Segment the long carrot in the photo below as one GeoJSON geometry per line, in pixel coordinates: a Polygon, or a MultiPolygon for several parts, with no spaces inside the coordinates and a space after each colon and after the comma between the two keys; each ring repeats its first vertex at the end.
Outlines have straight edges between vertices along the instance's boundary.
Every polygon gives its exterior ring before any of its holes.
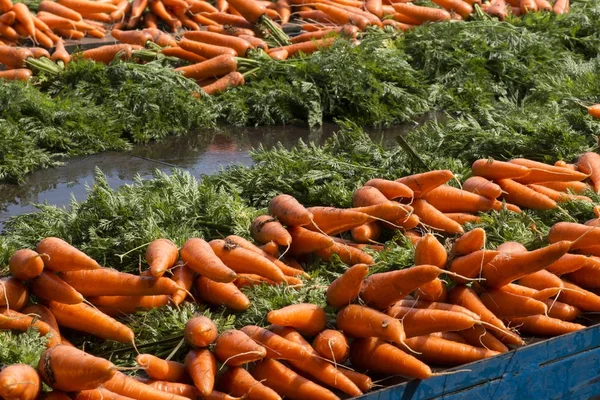
{"type": "Polygon", "coordinates": [[[12,10],[15,14],[15,20],[22,24],[29,37],[35,38],[35,27],[32,15],[27,6],[23,3],[17,3],[13,5],[12,10]]]}
{"type": "Polygon", "coordinates": [[[281,400],[281,397],[277,393],[254,378],[247,370],[237,367],[232,368],[228,368],[226,372],[219,377],[218,383],[218,387],[222,390],[236,396],[240,396],[249,400],[281,400]]]}
{"type": "Polygon", "coordinates": [[[534,209],[553,209],[557,207],[556,202],[548,197],[522,184],[510,179],[501,179],[496,182],[502,189],[506,193],[504,197],[506,201],[518,206],[522,206],[534,209]]]}
{"type": "Polygon", "coordinates": [[[480,228],[476,228],[472,230],[467,232],[457,239],[453,244],[451,252],[457,255],[464,255],[472,253],[481,249],[484,247],[486,239],[486,234],[484,229],[480,228]]]}
{"type": "Polygon", "coordinates": [[[588,177],[587,174],[561,167],[554,166],[522,158],[516,158],[509,162],[514,164],[524,166],[530,169],[530,173],[525,177],[516,179],[519,183],[526,184],[547,181],[582,181],[588,177]]]}
{"type": "Polygon", "coordinates": [[[60,330],[56,319],[50,310],[46,307],[40,304],[33,304],[24,308],[22,311],[23,314],[28,315],[34,316],[44,323],[48,324],[60,337],[60,330]]]}
{"type": "Polygon", "coordinates": [[[565,288],[570,290],[562,291],[557,298],[560,301],[579,308],[583,311],[591,311],[593,312],[600,311],[600,297],[594,293],[586,290],[574,284],[564,281],[563,284],[565,288]]]}
{"type": "Polygon", "coordinates": [[[446,232],[452,234],[460,234],[464,233],[462,226],[448,217],[443,213],[423,199],[416,199],[412,204],[415,213],[423,224],[434,229],[446,232]]]}
{"type": "Polygon", "coordinates": [[[242,331],[238,330],[228,330],[221,333],[216,340],[214,350],[214,354],[218,361],[229,367],[237,367],[250,362],[254,362],[263,359],[267,354],[266,348],[258,344],[242,331]]]}
{"type": "Polygon", "coordinates": [[[496,184],[490,181],[485,178],[477,176],[474,176],[467,179],[463,184],[463,189],[470,192],[486,197],[493,199],[499,198],[502,194],[502,189],[496,184]]]}
{"type": "Polygon", "coordinates": [[[471,214],[465,213],[443,213],[444,216],[449,219],[459,224],[460,225],[464,225],[468,223],[477,223],[481,221],[481,218],[477,216],[471,214]]]}
{"type": "Polygon", "coordinates": [[[167,305],[170,301],[170,296],[166,295],[148,295],[144,296],[103,296],[89,297],[88,301],[96,306],[99,310],[108,315],[113,317],[125,314],[132,314],[141,310],[149,310],[167,305]]]}
{"type": "Polygon", "coordinates": [[[589,185],[583,182],[575,181],[548,181],[546,182],[538,182],[537,185],[543,186],[559,191],[563,192],[572,191],[576,193],[580,193],[590,189],[589,185]]]}
{"type": "MultiPolygon", "coordinates": [[[[587,152],[580,156],[577,162],[578,169],[583,173],[589,176],[594,186],[595,193],[600,193],[600,155],[594,152],[587,152]]],[[[557,4],[555,4],[555,9],[556,11],[557,4]]]]}
{"type": "Polygon", "coordinates": [[[218,56],[202,62],[188,66],[176,68],[176,71],[182,72],[185,77],[196,79],[208,78],[221,76],[237,70],[237,64],[236,57],[228,54],[224,54],[219,56],[218,56]]]}
{"type": "Polygon", "coordinates": [[[404,299],[394,303],[393,307],[399,307],[410,308],[423,309],[440,310],[452,312],[457,313],[462,313],[476,320],[480,319],[479,315],[473,312],[468,309],[458,305],[442,302],[433,302],[417,300],[408,299],[404,299]]]}
{"type": "Polygon", "coordinates": [[[550,288],[539,290],[534,289],[529,287],[511,283],[502,287],[497,290],[499,290],[516,295],[528,297],[538,300],[543,302],[545,300],[555,296],[562,290],[558,287],[554,288],[550,288]]]}
{"type": "Polygon", "coordinates": [[[214,342],[218,335],[217,327],[211,319],[205,316],[197,316],[188,320],[184,329],[184,338],[189,346],[196,348],[203,348],[208,346],[214,342]]]}
{"type": "Polygon", "coordinates": [[[208,95],[213,95],[224,92],[230,88],[241,86],[245,84],[245,80],[243,74],[236,71],[234,71],[218,79],[214,82],[210,84],[201,86],[203,91],[208,95]]]}
{"type": "Polygon", "coordinates": [[[350,209],[344,209],[332,207],[311,207],[307,209],[313,216],[313,219],[311,224],[307,226],[307,229],[324,232],[325,234],[334,235],[346,231],[363,224],[369,221],[369,215],[361,212],[350,209]]]}
{"type": "Polygon", "coordinates": [[[509,350],[504,344],[489,332],[481,325],[474,325],[473,327],[462,331],[458,332],[471,346],[480,347],[495,351],[502,353],[508,352],[509,350]]]}
{"type": "Polygon", "coordinates": [[[289,253],[294,256],[311,253],[321,249],[325,249],[333,245],[334,243],[333,239],[318,232],[313,232],[299,226],[293,226],[287,229],[292,238],[292,243],[290,247],[289,253]]]}
{"type": "Polygon", "coordinates": [[[12,276],[21,280],[29,280],[38,276],[42,273],[44,266],[41,256],[35,251],[28,249],[20,249],[13,253],[13,254],[9,260],[9,269],[12,276]]]}
{"type": "Polygon", "coordinates": [[[370,265],[375,263],[372,257],[358,248],[353,247],[345,244],[336,242],[331,246],[320,250],[314,251],[316,255],[325,260],[330,260],[334,254],[338,256],[342,262],[348,265],[353,265],[359,263],[370,265]]]}
{"type": "Polygon", "coordinates": [[[209,244],[216,255],[231,269],[239,273],[255,273],[265,277],[276,282],[282,282],[285,280],[282,272],[277,266],[266,258],[238,245],[238,244],[229,239],[222,240],[217,239],[210,242],[209,244]]]}
{"type": "Polygon", "coordinates": [[[577,331],[586,328],[585,326],[578,324],[564,321],[554,318],[548,317],[544,315],[535,315],[526,317],[514,318],[509,319],[511,326],[515,327],[524,333],[532,334],[538,336],[556,336],[577,331]]]}
{"type": "Polygon", "coordinates": [[[576,307],[559,301],[554,299],[547,299],[543,301],[548,307],[548,312],[547,316],[553,318],[559,319],[565,321],[572,321],[576,319],[581,313],[580,309],[576,307]]]}
{"type": "Polygon", "coordinates": [[[194,382],[195,386],[199,390],[201,395],[206,396],[210,394],[213,390],[217,371],[216,359],[212,353],[206,349],[201,350],[190,350],[185,357],[185,367],[188,373],[194,382]]]}
{"type": "Polygon", "coordinates": [[[251,236],[260,243],[266,243],[272,241],[281,246],[289,246],[293,240],[290,235],[285,229],[276,219],[267,215],[256,217],[252,223],[250,229],[251,236]]]}
{"type": "Polygon", "coordinates": [[[17,330],[15,331],[25,332],[32,327],[36,328],[41,336],[46,336],[47,341],[46,346],[49,348],[61,343],[60,334],[56,331],[48,324],[40,320],[36,320],[32,316],[23,314],[17,311],[4,309],[0,314],[0,329],[5,330],[17,330]]]}
{"type": "Polygon", "coordinates": [[[421,238],[415,247],[414,261],[415,265],[420,265],[427,264],[436,266],[440,268],[444,268],[448,259],[447,253],[443,245],[431,234],[427,234],[421,238]]]}
{"type": "Polygon", "coordinates": [[[236,51],[238,56],[245,56],[246,54],[252,47],[247,41],[241,38],[224,34],[206,31],[187,31],[183,36],[187,39],[208,44],[230,48],[236,51]]]}
{"type": "Polygon", "coordinates": [[[568,252],[571,246],[571,242],[567,241],[561,241],[540,249],[528,252],[518,253],[497,257],[488,263],[483,265],[481,274],[484,279],[485,286],[492,288],[498,288],[515,280],[522,276],[541,270],[555,261],[568,252]]]}
{"type": "Polygon", "coordinates": [[[354,207],[361,207],[370,206],[387,202],[389,199],[377,188],[373,186],[364,186],[354,191],[352,199],[352,203],[354,207]]]}
{"type": "MultiPolygon", "coordinates": [[[[231,26],[237,28],[241,28],[250,30],[254,28],[254,25],[248,22],[245,18],[227,13],[223,12],[214,12],[212,13],[206,13],[196,14],[196,16],[201,16],[210,21],[212,21],[217,25],[224,25],[231,26]]],[[[209,25],[205,23],[204,25],[209,25]]]]}
{"type": "Polygon", "coordinates": [[[166,294],[174,294],[180,289],[178,285],[170,279],[165,277],[155,278],[151,276],[139,276],[121,272],[106,268],[96,270],[69,271],[61,273],[61,278],[79,292],[85,296],[118,296],[122,295],[129,296],[157,295],[166,294]]]}
{"type": "Polygon", "coordinates": [[[551,243],[555,243],[564,240],[568,240],[573,241],[571,248],[573,250],[578,250],[588,248],[596,245],[600,239],[600,226],[595,226],[595,223],[591,226],[576,223],[566,222],[558,222],[552,226],[548,234],[548,241],[551,243]]]}
{"type": "Polygon", "coordinates": [[[60,326],[69,328],[89,333],[103,339],[110,339],[127,343],[132,343],[134,339],[134,334],[131,329],[107,315],[83,303],[72,305],[62,304],[54,301],[50,301],[47,307],[51,310],[60,326]]]}
{"type": "Polygon", "coordinates": [[[272,358],[288,360],[304,360],[310,355],[310,351],[303,346],[286,339],[266,329],[256,326],[246,326],[240,329],[243,332],[267,350],[266,358],[272,358]]]}
{"type": "Polygon", "coordinates": [[[343,363],[349,358],[349,343],[344,334],[336,330],[327,329],[321,332],[316,336],[312,343],[314,350],[322,357],[335,363],[343,363]]]}
{"type": "Polygon", "coordinates": [[[364,16],[357,13],[354,13],[345,9],[340,6],[333,5],[321,3],[317,3],[313,5],[317,10],[321,11],[327,15],[330,19],[340,25],[349,24],[355,25],[361,30],[365,30],[370,23],[369,19],[364,16]]]}
{"type": "Polygon", "coordinates": [[[79,292],[69,284],[59,277],[52,273],[44,270],[38,277],[31,281],[30,286],[33,293],[41,299],[52,300],[62,303],[69,304],[80,304],[84,299],[81,293],[79,292]]]}
{"type": "Polygon", "coordinates": [[[275,391],[281,396],[289,397],[291,399],[301,399],[308,398],[318,400],[339,400],[339,397],[334,394],[330,391],[299,375],[276,360],[266,359],[256,365],[251,372],[254,378],[275,391]]]}
{"type": "Polygon", "coordinates": [[[405,338],[404,330],[401,322],[385,314],[370,308],[358,305],[349,305],[337,312],[337,328],[350,337],[361,338],[375,337],[397,343],[403,343],[405,338]]]}
{"type": "Polygon", "coordinates": [[[326,292],[327,302],[333,307],[338,308],[343,307],[353,302],[358,296],[362,286],[362,282],[368,273],[369,267],[365,264],[357,264],[350,268],[330,284],[326,292]]]}
{"type": "Polygon", "coordinates": [[[91,355],[71,346],[63,345],[58,345],[44,351],[41,356],[38,366],[38,370],[44,382],[54,389],[61,390],[68,392],[90,389],[93,389],[106,382],[114,376],[116,372],[116,367],[108,360],[91,355]]]}
{"type": "Polygon", "coordinates": [[[195,276],[195,272],[190,268],[182,263],[181,264],[177,264],[173,270],[173,279],[175,283],[179,285],[181,289],[179,289],[176,293],[172,295],[172,300],[173,304],[178,305],[182,303],[186,298],[193,285],[194,280],[195,276]]]}
{"type": "Polygon", "coordinates": [[[479,159],[472,164],[472,171],[475,176],[479,176],[490,180],[507,179],[516,179],[525,177],[530,174],[530,170],[528,167],[512,163],[494,160],[492,159],[479,159]]]}
{"type": "Polygon", "coordinates": [[[0,396],[6,399],[31,400],[35,400],[39,395],[41,388],[41,382],[37,371],[27,364],[13,364],[6,367],[0,371],[0,396]]]}
{"type": "Polygon", "coordinates": [[[14,11],[10,11],[5,13],[0,16],[0,23],[3,24],[8,25],[10,26],[11,24],[12,26],[15,21],[15,13],[14,11]]]}
{"type": "Polygon", "coordinates": [[[224,306],[236,311],[243,311],[249,308],[250,304],[250,300],[232,283],[223,283],[213,281],[203,276],[198,276],[195,283],[198,295],[201,299],[210,304],[218,306],[224,306]]]}
{"type": "Polygon", "coordinates": [[[424,309],[393,306],[386,311],[387,314],[402,321],[407,338],[429,334],[437,332],[458,331],[471,328],[478,321],[465,313],[433,309],[424,309]]]}
{"type": "Polygon", "coordinates": [[[525,296],[521,296],[499,290],[485,292],[480,295],[482,303],[497,316],[502,318],[511,317],[522,317],[540,314],[546,314],[547,310],[547,307],[544,303],[525,296]]]}
{"type": "Polygon", "coordinates": [[[448,11],[455,12],[464,18],[468,18],[471,14],[473,12],[473,8],[470,4],[465,1],[459,0],[435,0],[434,3],[442,7],[448,11]]]}
{"type": "Polygon", "coordinates": [[[66,50],[64,46],[64,42],[61,38],[57,38],[59,39],[55,41],[55,49],[52,55],[51,56],[51,60],[55,62],[62,61],[65,65],[69,63],[71,59],[70,55],[66,50]]]}
{"type": "Polygon", "coordinates": [[[105,2],[100,2],[84,0],[58,0],[58,3],[64,6],[74,10],[78,10],[79,12],[98,13],[110,13],[119,9],[113,4],[105,2]]]}
{"type": "Polygon", "coordinates": [[[544,269],[539,271],[529,274],[523,276],[518,279],[518,284],[537,290],[552,289],[559,289],[563,288],[563,282],[560,278],[544,269]]]}
{"type": "Polygon", "coordinates": [[[73,394],[73,400],[135,400],[130,397],[125,396],[115,393],[100,386],[100,387],[94,389],[86,390],[82,390],[77,392],[73,394]]]}
{"type": "Polygon", "coordinates": [[[404,14],[417,19],[421,21],[447,21],[451,19],[451,15],[445,10],[427,7],[418,6],[410,4],[398,3],[393,4],[394,9],[400,13],[404,14]]]}
{"type": "Polygon", "coordinates": [[[430,204],[442,212],[452,212],[475,213],[482,211],[489,211],[495,205],[492,199],[446,185],[441,185],[429,192],[422,197],[430,204]]]}
{"type": "Polygon", "coordinates": [[[420,286],[433,280],[444,271],[437,267],[432,265],[418,265],[406,269],[370,275],[363,282],[360,296],[363,301],[372,306],[379,309],[384,309],[412,292],[420,286]]]}
{"type": "Polygon", "coordinates": [[[134,399],[155,400],[184,400],[188,399],[185,397],[161,391],[143,383],[127,375],[117,371],[111,379],[103,383],[103,386],[110,391],[120,395],[130,397],[134,399]]]}
{"type": "Polygon", "coordinates": [[[381,225],[376,221],[364,224],[352,229],[351,233],[353,240],[359,243],[369,243],[373,242],[377,240],[381,234],[382,230],[381,225]]]}
{"type": "Polygon", "coordinates": [[[174,382],[183,382],[186,378],[186,370],[184,365],[178,362],[172,361],[167,361],[159,358],[151,354],[140,354],[136,356],[136,363],[141,367],[142,367],[148,376],[153,379],[174,382]]]}
{"type": "Polygon", "coordinates": [[[18,279],[11,277],[6,277],[4,278],[0,278],[0,307],[6,307],[18,311],[25,307],[29,300],[29,293],[25,285],[18,279]]]}
{"type": "Polygon", "coordinates": [[[304,335],[311,337],[323,330],[326,324],[326,316],[324,310],[316,305],[308,303],[300,303],[291,305],[277,310],[273,310],[268,313],[266,318],[269,323],[294,328],[304,335]]]}
{"type": "MultiPolygon", "coordinates": [[[[205,61],[207,59],[196,54],[183,49],[179,47],[166,47],[161,50],[161,53],[167,56],[175,57],[192,63],[199,63],[205,61]]],[[[158,41],[157,44],[162,45],[158,41]]],[[[162,35],[165,36],[167,35],[162,35]]]]}
{"type": "Polygon", "coordinates": [[[363,370],[392,375],[400,375],[410,378],[427,379],[433,375],[432,369],[428,366],[411,355],[406,353],[400,349],[380,339],[372,337],[368,338],[354,340],[351,344],[350,349],[350,358],[353,365],[363,370]]]}
{"type": "Polygon", "coordinates": [[[164,273],[167,270],[174,266],[180,253],[179,252],[177,247],[174,243],[167,239],[162,238],[151,242],[146,251],[145,256],[146,261],[150,267],[151,272],[153,277],[161,277],[164,273]]]}
{"type": "Polygon", "coordinates": [[[0,63],[12,68],[21,68],[25,66],[25,60],[28,58],[33,57],[33,54],[28,49],[24,48],[17,48],[6,46],[0,46],[0,63]]]}
{"type": "Polygon", "coordinates": [[[189,268],[213,281],[226,283],[235,281],[236,273],[226,265],[223,262],[214,252],[210,245],[202,239],[198,238],[191,238],[185,242],[181,249],[181,258],[189,268]]]}
{"type": "Polygon", "coordinates": [[[144,10],[145,10],[148,5],[148,0],[135,0],[130,4],[132,4],[129,19],[127,26],[128,29],[132,29],[136,26],[140,19],[144,10]]]}
{"type": "Polygon", "coordinates": [[[416,357],[423,361],[440,365],[459,365],[491,357],[501,354],[495,351],[472,346],[447,340],[433,336],[418,336],[420,337],[408,338],[405,345],[417,352],[416,357]]]}
{"type": "Polygon", "coordinates": [[[528,187],[538,192],[547,196],[557,202],[564,202],[574,200],[585,201],[592,202],[592,199],[586,196],[580,195],[575,195],[558,191],[544,186],[533,184],[529,184],[528,187]]]}

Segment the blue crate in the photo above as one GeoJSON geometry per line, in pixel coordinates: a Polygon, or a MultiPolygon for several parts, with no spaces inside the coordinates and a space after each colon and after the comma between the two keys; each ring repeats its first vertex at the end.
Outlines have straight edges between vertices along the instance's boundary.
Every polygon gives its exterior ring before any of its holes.
{"type": "Polygon", "coordinates": [[[538,400],[557,399],[593,399],[600,400],[600,325],[595,325],[583,330],[542,341],[508,352],[492,358],[461,366],[447,371],[460,371],[453,374],[438,376],[425,380],[415,380],[382,389],[356,398],[356,400],[400,400],[443,399],[455,400],[500,399],[538,400]]]}

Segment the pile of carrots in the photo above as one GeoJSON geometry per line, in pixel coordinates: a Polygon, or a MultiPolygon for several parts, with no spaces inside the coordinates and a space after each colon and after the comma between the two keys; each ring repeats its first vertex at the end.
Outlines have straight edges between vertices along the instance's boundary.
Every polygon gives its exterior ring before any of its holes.
{"type": "Polygon", "coordinates": [[[396,180],[372,179],[354,193],[353,208],[305,207],[292,196],[281,194],[270,200],[269,214],[255,218],[249,232],[255,243],[235,235],[209,241],[192,237],[180,248],[164,237],[149,243],[144,256],[149,268],[138,276],[100,266],[96,261],[60,238],[46,237],[34,249],[16,250],[9,262],[11,276],[0,279],[0,329],[24,332],[34,326],[48,341],[37,370],[25,365],[9,365],[0,372],[0,398],[38,399],[43,381],[54,390],[41,399],[192,399],[202,396],[211,399],[279,399],[283,397],[302,399],[338,399],[340,395],[357,396],[374,388],[370,374],[426,379],[436,374],[431,367],[456,366],[491,357],[527,343],[520,335],[550,337],[586,328],[574,320],[583,312],[600,312],[600,257],[600,216],[585,223],[559,222],[550,229],[547,246],[531,251],[515,241],[487,250],[485,229],[475,228],[465,233],[462,224],[477,219],[476,213],[504,207],[518,213],[518,207],[497,201],[497,194],[521,201],[522,208],[538,204],[527,199],[546,195],[536,191],[537,185],[570,196],[589,178],[596,192],[600,191],[600,154],[586,153],[573,165],[548,165],[525,160],[498,161],[480,160],[473,163],[473,175],[458,189],[445,185],[454,175],[449,171],[435,171],[403,177],[396,180]],[[135,344],[134,332],[115,317],[163,306],[198,300],[242,313],[252,305],[240,288],[260,284],[302,286],[309,277],[299,263],[307,256],[327,260],[336,255],[349,268],[326,288],[327,309],[305,302],[270,311],[266,316],[269,327],[250,326],[219,333],[213,321],[203,315],[188,320],[183,336],[189,349],[183,363],[161,359],[150,354],[139,354],[135,360],[148,378],[128,376],[109,361],[75,348],[60,332],[64,327],[103,339],[135,344]],[[414,245],[414,267],[370,274],[374,253],[383,249],[377,240],[385,229],[401,230],[414,245]],[[446,247],[432,233],[420,234],[429,228],[453,236],[446,247]],[[39,303],[30,304],[30,292],[39,303]]]}
{"type": "Polygon", "coordinates": [[[109,64],[117,57],[130,61],[137,51],[150,44],[152,49],[168,57],[173,57],[191,65],[178,69],[186,76],[200,81],[206,94],[213,94],[244,83],[244,76],[237,70],[241,59],[248,56],[251,49],[262,49],[273,59],[282,61],[300,52],[309,54],[332,44],[334,36],[342,34],[354,40],[358,32],[366,30],[370,26],[400,30],[408,30],[424,23],[468,18],[478,8],[503,20],[508,13],[518,14],[544,10],[560,14],[568,12],[569,0],[557,0],[553,6],[546,0],[498,0],[483,4],[481,0],[434,0],[440,8],[418,6],[404,0],[279,0],[275,1],[255,0],[218,0],[213,3],[205,0],[81,0],[42,0],[35,15],[22,3],[13,4],[11,0],[0,0],[0,62],[8,71],[0,71],[0,78],[28,80],[33,72],[26,65],[44,69],[44,64],[25,61],[43,58],[67,64],[72,56],[64,48],[64,39],[80,40],[87,36],[103,39],[109,32],[119,44],[102,46],[82,53],[82,57],[109,64]],[[280,27],[289,23],[300,27],[300,35],[289,38],[280,27]],[[31,41],[41,47],[24,48],[15,46],[22,40],[31,41]],[[165,31],[183,35],[183,39],[178,41],[165,31]],[[52,56],[47,52],[54,48],[52,56]]]}

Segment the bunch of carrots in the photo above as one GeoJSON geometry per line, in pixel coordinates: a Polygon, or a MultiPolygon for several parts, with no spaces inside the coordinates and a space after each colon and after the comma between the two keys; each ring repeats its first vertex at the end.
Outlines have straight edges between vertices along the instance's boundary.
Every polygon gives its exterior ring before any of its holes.
{"type": "Polygon", "coordinates": [[[72,56],[65,50],[63,39],[80,40],[87,36],[102,38],[109,32],[119,44],[102,46],[82,53],[82,57],[107,64],[117,58],[124,60],[135,58],[136,52],[149,44],[155,51],[190,64],[179,69],[186,76],[200,81],[205,93],[214,94],[245,83],[244,76],[238,71],[239,61],[247,57],[250,49],[262,49],[273,59],[282,61],[298,53],[309,54],[332,44],[335,36],[343,34],[354,41],[358,32],[366,30],[369,26],[386,27],[398,30],[407,30],[424,23],[468,18],[478,8],[503,20],[508,13],[518,14],[541,10],[553,11],[560,14],[568,11],[569,0],[557,0],[553,6],[546,0],[495,0],[482,5],[481,0],[437,0],[433,2],[440,8],[415,5],[407,1],[377,0],[218,0],[213,3],[203,0],[70,0],[42,0],[35,15],[22,3],[12,4],[12,0],[0,0],[0,62],[8,71],[0,71],[0,78],[28,80],[33,72],[25,65],[52,71],[52,66],[34,61],[39,58],[67,64],[72,56]],[[300,34],[291,38],[280,29],[291,22],[300,27],[300,34]],[[24,48],[14,46],[22,39],[30,40],[40,47],[24,48]],[[182,34],[183,39],[179,41],[164,31],[182,34]],[[47,52],[54,48],[52,56],[47,52]]]}
{"type": "Polygon", "coordinates": [[[423,380],[436,374],[431,367],[456,366],[494,356],[526,343],[520,335],[550,337],[586,328],[574,321],[583,312],[600,312],[600,257],[600,216],[585,223],[559,222],[550,229],[547,246],[532,251],[515,242],[506,242],[494,249],[486,249],[486,232],[478,227],[465,233],[462,225],[477,218],[476,213],[504,207],[518,213],[519,207],[498,201],[494,191],[521,201],[539,185],[567,196],[588,178],[597,193],[600,189],[600,154],[584,153],[574,165],[546,165],[524,160],[499,161],[479,160],[473,164],[473,174],[459,190],[445,184],[454,177],[450,171],[433,171],[392,180],[372,179],[354,193],[353,208],[305,207],[292,196],[281,194],[271,200],[267,215],[259,216],[251,223],[250,234],[255,243],[235,235],[209,241],[192,237],[180,248],[164,237],[149,244],[144,255],[149,268],[138,276],[105,268],[84,253],[59,238],[44,238],[35,249],[16,250],[9,262],[11,276],[0,279],[0,330],[24,331],[34,326],[48,341],[37,370],[25,365],[11,365],[0,371],[0,398],[37,399],[43,382],[55,390],[41,398],[58,399],[192,399],[202,396],[212,399],[278,399],[285,397],[304,399],[338,399],[340,395],[357,396],[372,389],[373,383],[368,374],[399,375],[423,380]],[[249,326],[219,333],[213,321],[201,315],[190,319],[183,334],[189,350],[183,363],[161,359],[149,354],[139,354],[135,360],[149,378],[132,378],[108,361],[79,350],[60,334],[64,327],[104,339],[136,344],[133,330],[115,318],[138,311],[198,300],[236,312],[247,311],[250,301],[239,288],[260,284],[302,286],[308,277],[299,261],[314,256],[327,260],[336,255],[349,268],[326,288],[327,310],[313,304],[294,304],[266,314],[269,327],[249,326]],[[414,245],[414,267],[370,274],[382,230],[401,230],[414,245]],[[422,235],[418,227],[454,236],[446,247],[431,233],[422,235]],[[505,190],[507,180],[525,193],[518,195],[505,190]],[[227,370],[217,375],[219,363],[227,370]],[[30,292],[39,302],[31,305],[30,292]]]}

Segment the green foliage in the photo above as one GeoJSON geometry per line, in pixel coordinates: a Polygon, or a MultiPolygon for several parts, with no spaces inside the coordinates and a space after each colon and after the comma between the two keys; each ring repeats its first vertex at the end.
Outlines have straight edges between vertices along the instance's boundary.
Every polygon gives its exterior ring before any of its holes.
{"type": "Polygon", "coordinates": [[[47,340],[44,336],[40,336],[36,328],[30,328],[27,332],[21,333],[14,333],[10,331],[0,331],[0,367],[17,363],[22,363],[27,364],[37,369],[37,365],[41,354],[45,349],[47,340]]]}

